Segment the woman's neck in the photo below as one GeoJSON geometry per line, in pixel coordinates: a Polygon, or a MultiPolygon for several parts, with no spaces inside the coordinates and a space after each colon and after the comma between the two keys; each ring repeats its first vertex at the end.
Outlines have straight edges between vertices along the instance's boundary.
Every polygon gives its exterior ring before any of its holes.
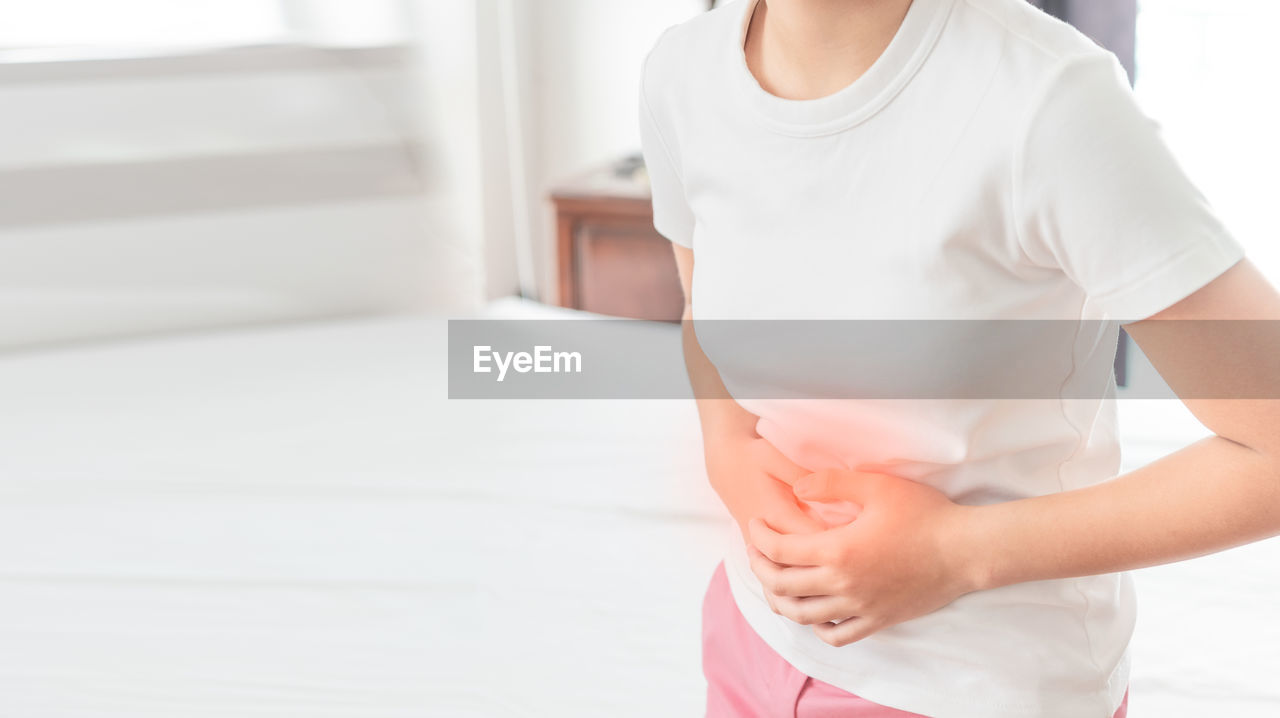
{"type": "Polygon", "coordinates": [[[800,100],[820,98],[837,92],[855,81],[870,68],[887,47],[903,22],[913,0],[758,0],[748,30],[744,49],[749,68],[765,91],[783,98],[800,100]]]}

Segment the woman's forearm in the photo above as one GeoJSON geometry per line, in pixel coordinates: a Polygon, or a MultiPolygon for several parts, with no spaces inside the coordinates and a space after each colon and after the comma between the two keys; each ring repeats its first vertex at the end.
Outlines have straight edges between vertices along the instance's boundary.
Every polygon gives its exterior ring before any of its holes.
{"type": "Polygon", "coordinates": [[[685,357],[690,379],[695,393],[701,425],[708,478],[712,486],[746,538],[747,522],[754,518],[766,518],[776,526],[793,533],[814,533],[825,528],[818,520],[806,514],[795,499],[790,484],[808,472],[788,459],[756,432],[757,417],[738,404],[726,390],[718,372],[699,346],[691,319],[691,311],[686,307],[683,324],[685,357]]]}
{"type": "Polygon", "coordinates": [[[755,428],[758,417],[746,410],[731,397],[714,365],[700,348],[694,329],[691,306],[686,305],[682,321],[682,338],[685,363],[697,405],[704,441],[715,441],[724,437],[756,436],[755,428]]]}
{"type": "Polygon", "coordinates": [[[746,410],[731,397],[714,365],[701,349],[694,330],[692,298],[692,290],[695,256],[690,248],[673,243],[672,248],[685,300],[682,316],[682,345],[687,372],[696,401],[704,442],[709,445],[722,441],[756,437],[757,417],[746,410]]]}
{"type": "Polygon", "coordinates": [[[987,589],[1020,582],[1101,574],[1156,565],[1198,556],[1280,534],[1280,464],[1275,457],[1215,435],[1149,465],[1105,483],[1073,491],[993,505],[964,508],[966,516],[958,524],[957,551],[975,589],[987,589]]]}

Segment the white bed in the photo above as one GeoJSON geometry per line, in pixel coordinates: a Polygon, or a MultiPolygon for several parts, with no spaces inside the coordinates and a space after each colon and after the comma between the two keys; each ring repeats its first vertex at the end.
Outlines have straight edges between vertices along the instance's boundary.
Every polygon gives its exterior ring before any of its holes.
{"type": "MultiPolygon", "coordinates": [[[[726,524],[701,476],[696,416],[685,401],[607,401],[451,402],[445,397],[445,323],[436,319],[382,318],[171,336],[8,355],[0,359],[0,712],[2,718],[192,716],[693,716],[701,709],[698,628],[701,593],[720,552],[726,524]]],[[[1280,702],[1271,674],[1280,661],[1280,631],[1273,607],[1280,598],[1280,548],[1268,543],[1226,556],[1144,573],[1132,703],[1134,716],[1274,716],[1280,702]]],[[[1197,430],[1168,428],[1167,405],[1132,405],[1131,463],[1163,450],[1197,430]]],[[[491,312],[503,316],[560,316],[552,311],[505,302],[491,312]]],[[[649,327],[656,341],[679,342],[672,327],[649,327]]]]}

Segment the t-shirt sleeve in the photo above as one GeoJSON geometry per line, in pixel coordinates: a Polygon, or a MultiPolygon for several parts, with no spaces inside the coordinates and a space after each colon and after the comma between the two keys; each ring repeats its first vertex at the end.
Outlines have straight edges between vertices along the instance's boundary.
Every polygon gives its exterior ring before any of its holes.
{"type": "Polygon", "coordinates": [[[659,125],[649,102],[647,86],[655,79],[649,76],[647,60],[641,81],[639,106],[640,110],[639,120],[642,149],[651,190],[654,228],[662,235],[677,244],[689,248],[693,245],[694,217],[687,201],[679,164],[659,125]]]}
{"type": "Polygon", "coordinates": [[[1243,258],[1243,252],[1164,144],[1158,125],[1141,111],[1118,62],[1108,53],[1064,61],[1031,116],[1014,164],[1013,205],[1022,247],[1034,264],[1058,267],[1085,291],[1091,305],[1112,320],[1135,321],[1150,317],[1195,292],[1243,258]]]}

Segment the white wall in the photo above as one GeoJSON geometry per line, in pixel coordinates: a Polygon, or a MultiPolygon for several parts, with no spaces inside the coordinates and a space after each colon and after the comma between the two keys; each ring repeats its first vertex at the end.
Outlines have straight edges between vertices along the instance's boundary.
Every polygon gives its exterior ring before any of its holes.
{"type": "Polygon", "coordinates": [[[1275,169],[1280,163],[1280,96],[1275,91],[1275,71],[1280,68],[1280,44],[1273,39],[1280,20],[1280,4],[1258,0],[1146,0],[1139,13],[1137,94],[1145,110],[1161,123],[1165,137],[1189,173],[1251,257],[1272,282],[1280,284],[1280,215],[1275,210],[1275,169]]]}
{"type": "Polygon", "coordinates": [[[542,288],[549,290],[554,284],[555,253],[552,216],[546,197],[553,184],[583,171],[639,151],[638,108],[637,100],[642,60],[663,30],[706,9],[704,0],[645,0],[626,2],[600,2],[596,0],[546,0],[537,4],[540,11],[536,21],[532,86],[535,92],[538,157],[534,180],[543,217],[539,227],[542,288]]]}
{"type": "MultiPolygon", "coordinates": [[[[557,182],[639,151],[637,99],[641,62],[663,30],[704,10],[704,0],[477,0],[476,7],[477,93],[474,99],[482,109],[478,121],[485,150],[481,152],[484,234],[488,254],[487,295],[499,296],[517,291],[513,237],[515,216],[508,164],[510,148],[503,123],[509,105],[503,97],[498,24],[505,6],[513,9],[516,29],[515,44],[519,67],[519,119],[525,152],[526,200],[530,208],[539,296],[546,300],[555,300],[554,221],[547,195],[557,182]]],[[[426,27],[423,38],[428,43],[442,31],[426,27]]]]}

